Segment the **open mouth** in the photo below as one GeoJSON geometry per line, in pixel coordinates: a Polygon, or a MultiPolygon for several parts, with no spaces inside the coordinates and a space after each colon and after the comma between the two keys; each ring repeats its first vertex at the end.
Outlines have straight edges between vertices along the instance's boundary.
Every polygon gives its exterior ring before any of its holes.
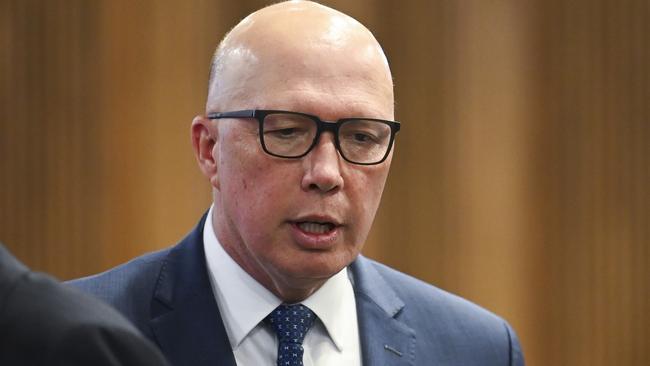
{"type": "Polygon", "coordinates": [[[323,234],[331,232],[336,226],[332,223],[327,223],[329,222],[324,223],[316,222],[304,221],[306,222],[297,222],[296,224],[300,230],[306,233],[313,234],[323,234]]]}

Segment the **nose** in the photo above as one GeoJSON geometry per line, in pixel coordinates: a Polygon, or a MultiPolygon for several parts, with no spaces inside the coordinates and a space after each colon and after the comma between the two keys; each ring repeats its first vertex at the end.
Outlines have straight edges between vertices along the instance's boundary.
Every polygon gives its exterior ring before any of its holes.
{"type": "Polygon", "coordinates": [[[335,146],[333,133],[329,132],[324,132],[320,137],[316,145],[303,159],[305,170],[301,184],[303,190],[316,190],[320,192],[333,192],[343,188],[344,182],[341,172],[342,159],[339,154],[335,146]]]}

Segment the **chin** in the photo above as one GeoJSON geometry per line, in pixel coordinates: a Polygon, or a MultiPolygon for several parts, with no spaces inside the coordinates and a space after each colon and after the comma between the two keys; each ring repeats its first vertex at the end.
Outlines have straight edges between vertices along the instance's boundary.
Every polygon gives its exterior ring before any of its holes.
{"type": "Polygon", "coordinates": [[[296,278],[300,278],[316,280],[326,280],[339,272],[350,264],[356,257],[356,256],[349,258],[342,258],[338,255],[330,253],[313,256],[309,256],[312,258],[307,259],[297,268],[293,268],[292,271],[296,278]]]}

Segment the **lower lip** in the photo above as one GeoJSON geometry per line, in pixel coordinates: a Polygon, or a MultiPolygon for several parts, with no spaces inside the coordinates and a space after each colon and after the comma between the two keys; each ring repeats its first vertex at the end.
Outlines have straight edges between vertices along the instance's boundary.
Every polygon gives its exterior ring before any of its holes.
{"type": "Polygon", "coordinates": [[[312,233],[302,230],[297,223],[291,222],[291,234],[295,242],[300,246],[307,249],[318,250],[323,250],[328,249],[334,246],[340,230],[340,226],[335,227],[333,230],[320,234],[321,233],[312,233]]]}

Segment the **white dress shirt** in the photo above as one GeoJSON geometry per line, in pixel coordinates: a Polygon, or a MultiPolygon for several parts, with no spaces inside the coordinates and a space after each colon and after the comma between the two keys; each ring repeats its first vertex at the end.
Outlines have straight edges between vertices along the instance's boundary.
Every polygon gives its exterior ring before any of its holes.
{"type": "MultiPolygon", "coordinates": [[[[237,365],[242,366],[272,366],[276,365],[278,343],[274,331],[263,322],[264,318],[279,305],[282,301],[245,272],[224,250],[216,237],[212,223],[213,208],[211,207],[204,225],[203,236],[207,266],[212,287],[237,365]]],[[[304,352],[304,366],[344,365],[349,366],[361,366],[360,346],[355,299],[352,285],[346,267],[330,279],[302,303],[310,308],[319,317],[307,334],[303,342],[304,352]]]]}

